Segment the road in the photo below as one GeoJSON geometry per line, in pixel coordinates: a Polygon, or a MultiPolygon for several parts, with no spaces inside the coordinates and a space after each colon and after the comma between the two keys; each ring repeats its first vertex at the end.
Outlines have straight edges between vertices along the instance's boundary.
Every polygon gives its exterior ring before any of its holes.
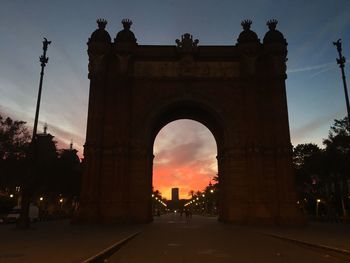
{"type": "Polygon", "coordinates": [[[180,218],[178,214],[169,214],[155,219],[154,223],[148,225],[143,229],[142,233],[128,243],[112,256],[108,262],[115,263],[170,263],[174,262],[179,263],[211,263],[216,262],[220,263],[233,262],[267,262],[271,263],[278,262],[296,262],[300,263],[305,262],[311,263],[315,262],[319,263],[328,262],[350,262],[349,259],[341,258],[337,256],[331,255],[326,251],[313,249],[293,243],[264,235],[256,228],[240,226],[218,223],[216,218],[208,217],[194,216],[190,221],[184,218],[180,218]]]}

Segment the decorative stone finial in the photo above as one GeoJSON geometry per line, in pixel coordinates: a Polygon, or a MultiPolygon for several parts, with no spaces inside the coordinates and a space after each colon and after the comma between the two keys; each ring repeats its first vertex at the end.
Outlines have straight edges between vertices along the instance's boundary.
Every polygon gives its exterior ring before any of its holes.
{"type": "Polygon", "coordinates": [[[188,48],[197,47],[199,40],[197,39],[193,40],[193,36],[191,34],[187,33],[185,33],[185,34],[181,36],[181,41],[178,39],[175,41],[178,47],[188,49],[188,48]]]}
{"type": "Polygon", "coordinates": [[[123,19],[122,22],[123,26],[125,30],[129,30],[132,24],[132,21],[129,19],[123,19]]]}
{"type": "Polygon", "coordinates": [[[275,30],[276,28],[276,26],[278,22],[276,19],[271,19],[267,21],[266,25],[268,26],[269,30],[275,30]]]}
{"type": "Polygon", "coordinates": [[[250,29],[252,22],[250,19],[246,19],[242,21],[241,24],[244,30],[246,31],[250,30],[250,29]]]}
{"type": "Polygon", "coordinates": [[[246,43],[259,42],[259,40],[257,34],[250,29],[251,27],[252,22],[250,19],[246,19],[241,22],[241,26],[243,27],[243,31],[240,34],[237,40],[239,44],[246,43]]]}
{"type": "Polygon", "coordinates": [[[101,19],[97,19],[97,21],[96,21],[98,25],[98,28],[101,29],[105,29],[107,22],[107,20],[100,18],[101,19]]]}

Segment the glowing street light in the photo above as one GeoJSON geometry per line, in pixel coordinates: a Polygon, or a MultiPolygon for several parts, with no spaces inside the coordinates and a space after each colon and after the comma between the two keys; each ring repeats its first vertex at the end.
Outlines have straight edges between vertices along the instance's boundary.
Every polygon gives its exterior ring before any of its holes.
{"type": "Polygon", "coordinates": [[[41,197],[39,199],[40,201],[44,201],[42,200],[45,198],[41,197]]]}
{"type": "Polygon", "coordinates": [[[318,217],[319,204],[321,201],[321,199],[317,199],[316,202],[316,217],[318,217]]]}
{"type": "Polygon", "coordinates": [[[13,198],[15,196],[12,194],[10,194],[10,198],[13,198]]]}

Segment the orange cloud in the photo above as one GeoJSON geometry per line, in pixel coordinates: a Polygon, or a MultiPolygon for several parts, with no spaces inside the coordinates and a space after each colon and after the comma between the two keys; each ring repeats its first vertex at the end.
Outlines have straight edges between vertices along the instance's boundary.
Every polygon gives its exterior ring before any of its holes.
{"type": "Polygon", "coordinates": [[[209,182],[217,173],[216,148],[216,143],[214,137],[206,127],[197,122],[186,120],[180,120],[166,125],[159,133],[154,144],[154,150],[155,157],[153,167],[153,184],[154,188],[160,191],[164,198],[171,199],[171,188],[178,187],[180,194],[180,198],[189,198],[189,193],[192,189],[193,191],[202,190],[207,186],[209,182]]]}

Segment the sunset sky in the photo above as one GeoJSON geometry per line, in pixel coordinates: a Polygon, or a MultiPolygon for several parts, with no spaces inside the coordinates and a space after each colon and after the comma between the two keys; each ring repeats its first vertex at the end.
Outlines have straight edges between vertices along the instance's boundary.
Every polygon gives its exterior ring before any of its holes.
{"type": "MultiPolygon", "coordinates": [[[[42,41],[44,36],[52,41],[48,51],[49,61],[45,73],[40,116],[39,132],[42,128],[44,123],[48,123],[49,131],[58,142],[59,147],[67,147],[72,138],[81,156],[85,139],[89,85],[87,74],[88,56],[86,42],[96,27],[96,18],[104,18],[108,20],[107,28],[113,40],[118,31],[122,28],[120,21],[125,17],[133,20],[132,29],[139,44],[175,45],[175,39],[188,32],[200,40],[199,45],[234,45],[241,30],[240,22],[244,19],[253,19],[252,29],[262,39],[267,30],[266,20],[276,18],[279,22],[277,27],[286,37],[288,44],[288,69],[287,90],[292,144],[312,142],[322,145],[322,139],[327,137],[329,127],[335,118],[343,118],[346,113],[343,89],[339,70],[335,60],[337,54],[332,42],[342,37],[344,56],[350,60],[350,4],[348,0],[321,1],[317,0],[300,1],[247,0],[243,1],[221,0],[199,0],[97,1],[82,0],[76,1],[46,1],[2,0],[0,11],[0,114],[25,121],[32,127],[36,102],[40,70],[39,57],[42,53],[42,41]]],[[[165,126],[157,136],[154,147],[155,156],[154,169],[154,187],[169,198],[170,187],[180,187],[181,196],[186,196],[189,190],[201,190],[216,173],[216,143],[208,129],[201,124],[186,120],[181,120],[165,126]]],[[[349,80],[349,65],[345,69],[349,80]]]]}

